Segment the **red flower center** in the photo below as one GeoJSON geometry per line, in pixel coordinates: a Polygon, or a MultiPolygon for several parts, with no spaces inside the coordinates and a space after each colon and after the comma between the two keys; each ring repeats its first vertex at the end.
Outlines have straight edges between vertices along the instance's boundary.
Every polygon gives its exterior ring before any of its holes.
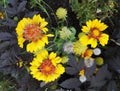
{"type": "Polygon", "coordinates": [[[42,37],[43,35],[41,30],[38,24],[31,24],[27,25],[24,29],[24,31],[23,35],[26,40],[32,41],[36,41],[42,37]]]}
{"type": "Polygon", "coordinates": [[[46,75],[48,75],[54,73],[54,72],[56,68],[55,67],[50,60],[46,59],[48,60],[44,60],[42,64],[41,64],[39,68],[40,72],[46,75]]]}
{"type": "Polygon", "coordinates": [[[99,39],[99,38],[101,35],[101,31],[98,31],[100,30],[96,28],[92,28],[90,31],[89,37],[92,38],[99,39]]]}

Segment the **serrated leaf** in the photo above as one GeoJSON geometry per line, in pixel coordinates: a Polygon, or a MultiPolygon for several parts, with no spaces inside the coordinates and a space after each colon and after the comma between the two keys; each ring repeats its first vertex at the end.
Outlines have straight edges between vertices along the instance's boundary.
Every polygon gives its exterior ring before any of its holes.
{"type": "Polygon", "coordinates": [[[3,50],[7,47],[9,46],[10,42],[9,41],[5,41],[5,42],[0,43],[0,53],[1,51],[2,50],[3,50]]]}
{"type": "Polygon", "coordinates": [[[20,3],[17,9],[17,11],[18,13],[24,10],[26,5],[27,1],[24,1],[20,3]]]}
{"type": "Polygon", "coordinates": [[[73,55],[69,55],[69,60],[67,64],[72,67],[77,68],[77,65],[75,57],[73,55]]]}
{"type": "Polygon", "coordinates": [[[13,15],[17,14],[17,13],[16,9],[8,7],[6,10],[7,13],[11,15],[13,15]]]}
{"type": "Polygon", "coordinates": [[[3,40],[9,40],[14,37],[9,33],[7,32],[0,32],[0,41],[3,40]]]}
{"type": "Polygon", "coordinates": [[[17,5],[17,3],[16,5],[17,0],[9,0],[9,3],[14,7],[17,5]]]}
{"type": "Polygon", "coordinates": [[[77,88],[79,87],[81,83],[80,83],[79,79],[75,78],[71,78],[69,79],[68,79],[62,82],[60,85],[61,86],[64,88],[70,89],[77,88]]]}

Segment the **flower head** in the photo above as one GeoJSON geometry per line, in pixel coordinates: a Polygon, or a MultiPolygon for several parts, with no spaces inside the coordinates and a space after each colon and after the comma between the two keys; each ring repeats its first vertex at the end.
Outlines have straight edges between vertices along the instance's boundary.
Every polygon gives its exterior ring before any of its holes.
{"type": "Polygon", "coordinates": [[[70,37],[72,33],[67,27],[63,27],[61,31],[59,31],[60,33],[60,38],[65,40],[69,38],[70,38],[70,37]]]}
{"type": "Polygon", "coordinates": [[[100,55],[101,53],[101,49],[100,48],[97,48],[93,49],[94,56],[95,55],[100,55]]]}
{"type": "Polygon", "coordinates": [[[92,58],[88,58],[90,59],[85,59],[84,62],[85,66],[88,68],[93,66],[94,64],[94,59],[92,58]]]}
{"type": "Polygon", "coordinates": [[[60,19],[64,19],[67,15],[67,10],[61,7],[57,9],[56,14],[59,20],[60,19]]]}
{"type": "Polygon", "coordinates": [[[67,54],[73,53],[73,43],[71,42],[68,42],[64,43],[63,47],[63,51],[67,54]]]}
{"type": "Polygon", "coordinates": [[[31,74],[34,76],[32,77],[40,81],[41,80],[47,83],[48,82],[49,82],[53,81],[59,77],[61,77],[59,76],[65,72],[65,69],[64,68],[60,63],[62,59],[61,58],[56,56],[56,53],[52,52],[51,52],[49,55],[47,50],[42,50],[41,53],[36,56],[36,59],[35,57],[31,63],[30,62],[31,66],[30,65],[31,74]]]}
{"type": "Polygon", "coordinates": [[[73,50],[75,54],[79,55],[84,54],[85,50],[86,52],[87,46],[83,45],[80,41],[77,41],[73,43],[73,50]]]}
{"type": "Polygon", "coordinates": [[[46,35],[47,30],[48,32],[48,28],[46,28],[46,25],[49,24],[45,21],[46,20],[40,17],[42,16],[38,15],[34,15],[32,19],[28,18],[23,18],[18,24],[16,30],[18,37],[18,43],[21,48],[23,48],[23,44],[25,41],[29,41],[29,44],[27,44],[27,51],[32,52],[42,49],[45,45],[46,44],[48,44],[48,37],[52,36],[54,35],[50,34],[46,35]]]}
{"type": "Polygon", "coordinates": [[[81,43],[85,45],[86,45],[90,44],[91,46],[91,47],[95,48],[96,47],[98,42],[103,46],[104,46],[108,43],[109,35],[106,34],[101,31],[104,31],[108,26],[106,24],[102,23],[101,22],[100,20],[96,19],[92,21],[91,20],[87,22],[86,23],[87,26],[83,26],[82,29],[83,32],[87,34],[85,35],[83,35],[80,39],[81,43]]]}
{"type": "Polygon", "coordinates": [[[98,57],[94,60],[96,60],[96,64],[100,66],[104,64],[104,59],[102,57],[98,57]]]}

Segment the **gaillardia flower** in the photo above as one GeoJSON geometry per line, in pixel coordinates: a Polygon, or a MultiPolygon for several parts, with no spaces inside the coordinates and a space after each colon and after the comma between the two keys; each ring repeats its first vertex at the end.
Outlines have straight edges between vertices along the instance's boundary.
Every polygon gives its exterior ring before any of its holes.
{"type": "Polygon", "coordinates": [[[82,31],[87,35],[83,35],[80,39],[80,40],[83,45],[87,45],[91,44],[91,47],[94,48],[96,47],[98,42],[103,46],[104,46],[108,43],[109,35],[106,34],[101,31],[104,31],[108,26],[100,21],[101,20],[96,19],[92,21],[91,20],[87,22],[86,21],[86,26],[83,26],[82,29],[82,31]]]}
{"type": "Polygon", "coordinates": [[[23,18],[18,24],[16,30],[18,37],[18,43],[21,48],[23,48],[23,44],[25,41],[29,41],[29,43],[27,45],[27,51],[32,52],[34,52],[41,49],[46,45],[44,44],[48,44],[48,37],[54,36],[51,34],[46,35],[47,30],[48,32],[48,28],[46,28],[46,26],[48,23],[48,21],[47,23],[43,17],[42,19],[40,15],[34,15],[32,19],[28,18],[23,18]]]}
{"type": "Polygon", "coordinates": [[[72,33],[67,27],[63,27],[61,30],[60,32],[59,30],[60,35],[60,38],[64,40],[69,39],[71,37],[72,33]]]}
{"type": "Polygon", "coordinates": [[[61,77],[59,76],[65,72],[65,68],[59,63],[63,60],[61,58],[56,56],[56,53],[52,52],[51,52],[49,55],[47,50],[46,50],[42,50],[41,53],[36,56],[30,64],[31,64],[30,68],[31,74],[34,76],[32,77],[40,81],[41,81],[41,80],[47,83],[48,82],[49,82],[53,81],[59,77],[61,77]]]}

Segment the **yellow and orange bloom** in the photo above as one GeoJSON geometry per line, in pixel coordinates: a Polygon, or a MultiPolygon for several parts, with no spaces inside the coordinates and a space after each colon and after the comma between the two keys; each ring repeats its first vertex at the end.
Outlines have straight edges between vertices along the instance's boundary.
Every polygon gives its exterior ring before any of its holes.
{"type": "Polygon", "coordinates": [[[49,55],[47,50],[42,50],[40,54],[36,55],[36,56],[30,64],[31,65],[30,68],[31,73],[30,71],[31,75],[32,73],[33,78],[38,79],[36,80],[47,82],[45,83],[53,81],[59,77],[61,77],[59,76],[65,72],[65,68],[60,64],[62,60],[61,58],[56,56],[56,53],[52,52],[51,52],[49,55]]]}
{"type": "Polygon", "coordinates": [[[84,53],[82,55],[83,58],[87,59],[91,57],[93,53],[93,50],[91,49],[86,49],[84,53]]]}
{"type": "Polygon", "coordinates": [[[97,46],[98,42],[103,46],[104,46],[108,43],[109,37],[110,36],[102,32],[108,27],[108,26],[100,21],[101,20],[96,19],[92,21],[90,19],[87,23],[86,21],[86,26],[83,26],[82,28],[82,32],[83,32],[86,34],[81,37],[80,38],[81,43],[84,45],[89,45],[90,44],[92,48],[95,48],[97,46]]]}
{"type": "Polygon", "coordinates": [[[46,33],[48,30],[49,29],[45,26],[49,23],[47,22],[46,22],[44,18],[43,18],[39,15],[34,15],[32,19],[28,18],[23,18],[18,24],[16,30],[18,37],[18,43],[21,48],[23,48],[23,44],[25,41],[29,41],[29,43],[27,45],[27,51],[32,52],[33,52],[37,51],[41,49],[46,45],[44,44],[48,44],[48,37],[52,37],[54,35],[50,34],[46,34],[46,33]]]}

